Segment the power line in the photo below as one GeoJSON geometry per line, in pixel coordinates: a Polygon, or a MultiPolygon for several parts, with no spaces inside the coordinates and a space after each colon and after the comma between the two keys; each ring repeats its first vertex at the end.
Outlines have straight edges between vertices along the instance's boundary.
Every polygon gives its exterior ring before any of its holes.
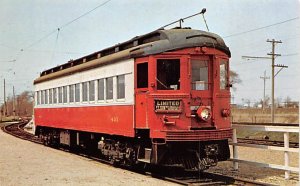
{"type": "Polygon", "coordinates": [[[60,29],[67,26],[83,17],[89,14],[99,8],[103,6],[112,0],[108,0],[103,3],[99,5],[87,12],[72,20],[59,27],[60,29]]]}
{"type": "Polygon", "coordinates": [[[7,62],[10,63],[16,62],[15,58],[14,60],[0,60],[1,63],[7,62]]]}
{"type": "Polygon", "coordinates": [[[58,28],[57,31],[57,33],[54,47],[51,59],[51,64],[53,62],[55,54],[57,44],[60,30],[60,28],[58,28]]]}
{"type": "MultiPolygon", "coordinates": [[[[112,0],[108,0],[103,3],[99,5],[85,13],[74,19],[64,24],[56,29],[55,29],[39,39],[26,47],[25,48],[26,49],[30,48],[44,40],[53,34],[57,32],[57,30],[59,30],[69,25],[83,17],[89,14],[99,8],[103,6],[112,0]]],[[[23,51],[24,51],[24,49],[24,48],[20,50],[23,51]]]]}
{"type": "Polygon", "coordinates": [[[233,34],[223,37],[224,38],[232,37],[237,36],[251,32],[267,28],[281,24],[292,21],[299,19],[299,17],[295,17],[295,18],[290,19],[276,23],[269,25],[253,29],[246,31],[245,31],[238,33],[233,34]]]}
{"type": "Polygon", "coordinates": [[[293,53],[289,54],[281,55],[281,57],[285,57],[292,56],[299,55],[299,53],[293,53]]]}

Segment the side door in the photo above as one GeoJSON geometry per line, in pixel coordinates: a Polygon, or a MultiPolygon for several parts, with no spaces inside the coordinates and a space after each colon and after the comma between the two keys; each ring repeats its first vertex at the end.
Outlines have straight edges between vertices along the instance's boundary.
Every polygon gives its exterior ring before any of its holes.
{"type": "Polygon", "coordinates": [[[215,66],[218,75],[215,78],[216,85],[215,90],[215,107],[214,105],[215,113],[215,120],[218,125],[219,128],[225,128],[230,126],[230,119],[229,115],[230,107],[230,101],[231,97],[230,93],[229,72],[230,74],[229,67],[229,62],[228,58],[220,56],[216,58],[215,66]],[[224,112],[227,111],[229,112],[224,112]]]}
{"type": "Polygon", "coordinates": [[[148,117],[147,110],[148,104],[147,99],[149,92],[149,78],[148,57],[143,57],[145,58],[139,58],[135,60],[135,128],[140,129],[145,129],[149,128],[148,123],[148,117]]]}

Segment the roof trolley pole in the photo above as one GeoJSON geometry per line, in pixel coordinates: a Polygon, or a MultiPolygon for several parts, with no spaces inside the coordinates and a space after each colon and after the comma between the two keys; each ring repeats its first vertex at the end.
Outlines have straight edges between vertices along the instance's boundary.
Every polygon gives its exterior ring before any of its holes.
{"type": "Polygon", "coordinates": [[[204,21],[206,25],[207,30],[209,31],[208,28],[206,21],[204,17],[204,13],[206,12],[206,8],[203,8],[201,11],[201,12],[194,14],[190,16],[185,17],[170,23],[159,28],[158,30],[160,29],[164,29],[166,27],[174,24],[178,22],[179,23],[179,27],[182,28],[182,24],[184,21],[185,20],[195,16],[198,15],[202,14],[204,21]]]}

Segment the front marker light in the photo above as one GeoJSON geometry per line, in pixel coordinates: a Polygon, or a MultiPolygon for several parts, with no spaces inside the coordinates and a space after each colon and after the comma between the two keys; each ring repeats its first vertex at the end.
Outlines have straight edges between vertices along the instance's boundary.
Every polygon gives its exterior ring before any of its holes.
{"type": "Polygon", "coordinates": [[[207,122],[211,117],[211,109],[205,106],[200,106],[197,110],[197,114],[200,119],[207,122]]]}

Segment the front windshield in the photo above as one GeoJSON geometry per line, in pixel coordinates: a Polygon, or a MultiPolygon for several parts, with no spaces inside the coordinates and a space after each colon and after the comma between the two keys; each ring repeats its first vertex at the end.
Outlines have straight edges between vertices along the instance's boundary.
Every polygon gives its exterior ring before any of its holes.
{"type": "Polygon", "coordinates": [[[180,90],[180,60],[178,59],[158,59],[157,62],[157,75],[156,79],[157,83],[157,90],[180,90]]]}
{"type": "Polygon", "coordinates": [[[192,77],[191,81],[192,85],[192,90],[208,90],[208,61],[206,60],[193,59],[191,60],[192,72],[192,77]]]}

